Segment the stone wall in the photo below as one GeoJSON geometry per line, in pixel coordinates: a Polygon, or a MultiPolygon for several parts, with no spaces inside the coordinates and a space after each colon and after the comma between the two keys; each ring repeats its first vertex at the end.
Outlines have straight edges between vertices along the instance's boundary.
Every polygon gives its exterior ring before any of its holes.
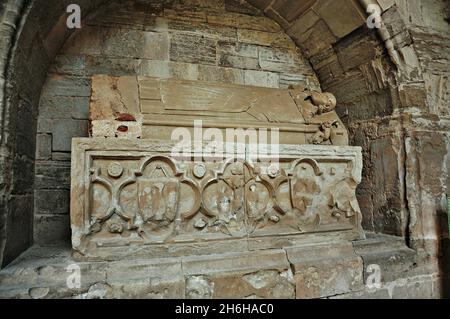
{"type": "MultiPolygon", "coordinates": [[[[358,190],[360,203],[363,211],[365,229],[405,237],[407,243],[416,248],[422,247],[431,255],[436,256],[440,240],[448,238],[448,232],[443,221],[446,217],[442,199],[448,191],[448,173],[446,161],[448,157],[449,105],[449,63],[450,55],[448,25],[448,3],[441,1],[424,1],[378,1],[383,11],[382,16],[383,26],[380,30],[367,28],[365,18],[357,14],[359,5],[354,1],[347,1],[341,12],[354,11],[354,18],[343,24],[338,16],[332,14],[332,7],[339,1],[311,1],[310,7],[298,2],[299,17],[290,20],[288,15],[277,9],[277,2],[264,4],[266,15],[276,10],[274,18],[282,24],[300,47],[318,75],[323,91],[330,91],[336,95],[339,102],[337,111],[350,130],[351,144],[363,146],[364,152],[363,181],[358,190]],[[433,154],[433,168],[421,175],[415,167],[427,151],[433,154]],[[425,182],[422,177],[427,174],[433,176],[425,182]],[[423,204],[422,192],[430,204],[423,204]],[[428,142],[419,142],[423,137],[428,142]],[[437,140],[433,144],[429,139],[437,140]]],[[[366,4],[373,1],[359,1],[366,4]]]]}
{"type": "Polygon", "coordinates": [[[250,6],[241,8],[228,6],[223,1],[203,0],[199,1],[146,1],[114,1],[98,10],[85,24],[83,28],[72,35],[54,60],[40,99],[37,133],[35,198],[35,241],[41,244],[53,244],[63,241],[68,242],[70,237],[69,224],[70,156],[72,137],[88,136],[88,111],[91,92],[91,74],[105,74],[113,76],[132,75],[240,84],[263,87],[286,88],[292,84],[303,84],[320,91],[317,77],[294,43],[276,22],[266,17],[257,9],[250,6]]]}
{"type": "MultiPolygon", "coordinates": [[[[365,26],[365,13],[360,4],[375,1],[295,0],[247,0],[279,24],[304,52],[320,79],[323,89],[332,90],[341,102],[339,111],[346,121],[352,135],[352,144],[364,146],[364,179],[359,191],[359,199],[364,213],[366,229],[404,236],[406,242],[432,261],[441,256],[445,256],[448,239],[447,227],[442,220],[446,217],[442,204],[443,194],[449,191],[448,163],[449,153],[448,61],[449,57],[448,1],[432,0],[380,0],[385,27],[381,30],[368,30],[365,26]],[[338,3],[340,15],[334,14],[338,3]]],[[[36,134],[28,134],[36,129],[36,117],[39,98],[49,65],[71,31],[65,27],[65,1],[53,0],[33,0],[27,1],[7,0],[0,4],[0,125],[1,132],[0,151],[0,261],[6,265],[30,245],[33,214],[34,152],[36,134]]],[[[68,161],[68,152],[58,150],[50,153],[50,133],[40,133],[37,147],[47,153],[36,167],[36,188],[42,187],[42,198],[36,200],[36,206],[44,206],[37,220],[42,220],[39,233],[51,235],[43,242],[65,237],[66,228],[55,234],[52,225],[68,225],[68,215],[54,213],[67,211],[68,161]],[[56,202],[62,207],[56,209],[50,204],[56,202]]],[[[75,56],[73,62],[61,64],[84,66],[78,69],[66,67],[64,71],[54,71],[60,63],[56,62],[52,72],[59,73],[62,79],[68,76],[80,80],[80,89],[66,105],[81,103],[86,97],[82,90],[89,87],[82,81],[87,74],[74,74],[87,66],[96,67],[95,59],[77,60],[77,54],[69,54],[61,60],[75,56]]],[[[135,74],[137,66],[122,63],[127,57],[115,56],[104,72],[101,65],[95,73],[111,72],[135,74]]],[[[260,14],[245,2],[234,0],[216,1],[232,12],[237,11],[250,16],[260,14]]],[[[161,33],[158,30],[145,30],[142,25],[151,20],[147,14],[130,22],[122,12],[111,22],[129,25],[143,20],[133,30],[161,33]]],[[[67,126],[68,130],[84,131],[82,108],[62,112],[66,120],[79,122],[81,126],[67,126]]],[[[84,16],[106,1],[79,0],[84,16]]],[[[167,61],[163,69],[166,75],[171,77],[173,63],[196,64],[188,61],[167,61]]],[[[448,274],[447,258],[441,258],[440,269],[448,274]]],[[[153,9],[160,13],[161,1],[154,0],[153,9]]],[[[63,85],[55,98],[63,98],[60,94],[65,92],[64,81],[60,81],[63,85]]],[[[198,6],[201,0],[188,0],[198,6]]],[[[65,143],[56,143],[58,149],[65,143]]],[[[87,24],[91,29],[98,26],[87,24]]]]}
{"type": "MultiPolygon", "coordinates": [[[[31,120],[35,114],[32,109],[31,104],[36,100],[39,93],[34,90],[32,86],[26,87],[20,86],[21,95],[6,84],[11,75],[9,67],[13,64],[11,48],[14,42],[14,37],[18,31],[20,18],[23,11],[23,1],[16,1],[12,3],[1,4],[0,13],[0,35],[2,39],[0,43],[0,170],[0,265],[8,263],[17,257],[19,253],[29,247],[32,243],[32,227],[33,193],[32,185],[33,173],[33,165],[35,133],[33,127],[26,126],[25,121],[31,120]],[[17,106],[13,112],[8,112],[7,103],[13,103],[17,106]],[[23,118],[23,122],[19,123],[17,118],[23,118]]],[[[39,66],[35,66],[36,77],[39,77],[39,66]]],[[[26,74],[27,68],[22,75],[26,74]]]]}
{"type": "MultiPolygon", "coordinates": [[[[52,2],[45,0],[27,1],[26,0],[2,1],[0,17],[0,169],[0,263],[4,266],[33,244],[34,169],[36,138],[36,122],[39,99],[50,63],[57,51],[71,31],[67,29],[64,15],[66,3],[59,1],[52,2]]],[[[100,1],[83,0],[79,2],[83,9],[82,13],[86,14],[99,5],[100,1]]]]}

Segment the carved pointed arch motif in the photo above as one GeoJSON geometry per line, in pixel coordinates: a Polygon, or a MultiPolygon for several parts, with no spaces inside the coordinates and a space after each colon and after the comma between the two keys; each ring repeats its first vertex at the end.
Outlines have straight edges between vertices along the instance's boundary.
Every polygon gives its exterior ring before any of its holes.
{"type": "Polygon", "coordinates": [[[145,223],[151,221],[164,226],[172,223],[176,220],[181,220],[193,215],[199,210],[201,203],[200,191],[197,184],[191,179],[187,177],[185,171],[179,170],[175,162],[166,156],[158,155],[143,158],[138,165],[137,169],[126,172],[119,161],[111,162],[103,174],[102,169],[98,167],[90,170],[91,178],[91,196],[95,197],[94,190],[95,185],[102,185],[109,194],[109,205],[105,212],[94,217],[91,211],[95,205],[95,199],[92,202],[89,222],[92,231],[99,231],[101,225],[116,215],[128,224],[126,230],[134,230],[144,233],[145,223]],[[121,201],[121,196],[124,189],[131,185],[135,187],[137,204],[126,207],[121,201]],[[183,187],[189,189],[193,199],[188,208],[179,206],[180,194],[183,187]],[[157,171],[161,175],[154,175],[157,171]],[[145,216],[147,212],[150,216],[145,216]]]}

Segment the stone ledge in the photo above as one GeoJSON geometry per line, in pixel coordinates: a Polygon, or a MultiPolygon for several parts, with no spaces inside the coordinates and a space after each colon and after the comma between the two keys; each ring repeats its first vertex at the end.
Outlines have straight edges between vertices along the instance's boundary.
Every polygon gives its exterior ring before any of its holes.
{"type": "Polygon", "coordinates": [[[70,247],[32,247],[18,259],[0,272],[0,298],[197,298],[380,298],[392,298],[411,297],[436,298],[440,296],[442,278],[436,274],[430,275],[419,274],[410,266],[415,260],[415,252],[402,245],[401,239],[389,236],[369,235],[367,239],[352,243],[315,244],[253,252],[231,253],[197,256],[190,256],[170,258],[156,258],[144,260],[126,260],[110,262],[76,262],[72,259],[70,247]],[[379,264],[382,270],[381,287],[371,290],[365,284],[367,274],[363,271],[368,262],[379,264]],[[74,264],[79,265],[81,273],[81,287],[77,289],[68,289],[66,281],[73,272],[67,271],[67,267],[74,264]],[[401,258],[392,258],[388,256],[401,256],[401,258]]]}
{"type": "Polygon", "coordinates": [[[399,278],[403,278],[406,273],[410,276],[419,272],[415,271],[418,266],[418,262],[416,252],[405,245],[404,239],[400,237],[375,235],[370,234],[366,241],[355,241],[354,246],[355,252],[362,258],[364,265],[364,282],[368,281],[368,277],[374,272],[370,269],[369,265],[376,265],[380,267],[381,282],[392,282],[399,278]],[[386,246],[386,241],[389,241],[389,246],[386,246]]]}

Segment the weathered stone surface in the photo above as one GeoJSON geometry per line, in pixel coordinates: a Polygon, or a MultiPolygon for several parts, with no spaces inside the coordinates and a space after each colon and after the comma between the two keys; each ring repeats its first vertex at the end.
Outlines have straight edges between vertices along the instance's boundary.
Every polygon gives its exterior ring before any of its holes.
{"type": "Polygon", "coordinates": [[[48,215],[47,214],[43,215],[37,214],[34,216],[35,220],[34,233],[34,241],[37,245],[41,245],[46,246],[51,245],[55,243],[62,243],[67,244],[71,241],[66,237],[70,232],[70,228],[69,223],[70,217],[67,215],[59,215],[52,211],[52,214],[48,215]]]}
{"type": "Polygon", "coordinates": [[[92,91],[90,111],[90,121],[99,120],[117,119],[122,114],[129,114],[137,117],[139,113],[139,95],[136,77],[114,77],[100,75],[92,77],[92,91]]]}
{"type": "Polygon", "coordinates": [[[47,160],[51,159],[52,153],[52,136],[49,134],[38,134],[36,138],[36,159],[41,160],[47,160]]]}
{"type": "Polygon", "coordinates": [[[318,13],[327,24],[330,29],[336,37],[341,38],[345,36],[365,23],[367,19],[359,3],[351,1],[341,1],[326,0],[322,1],[319,1],[313,10],[318,13]],[[342,19],[341,16],[347,16],[349,19],[342,19]],[[339,15],[335,14],[340,11],[339,15]]]}
{"type": "Polygon", "coordinates": [[[236,42],[220,41],[218,43],[219,65],[227,67],[232,67],[246,69],[259,69],[258,52],[258,48],[257,46],[240,43],[236,42]]]}
{"type": "Polygon", "coordinates": [[[299,34],[299,30],[294,28],[289,30],[288,33],[303,48],[306,56],[309,57],[313,56],[319,53],[324,50],[328,49],[332,44],[336,42],[336,38],[331,32],[326,24],[323,20],[319,20],[315,25],[306,31],[300,30],[299,34]]]}
{"type": "Polygon", "coordinates": [[[242,243],[245,251],[247,237],[258,238],[266,242],[267,248],[277,248],[276,239],[272,245],[270,237],[276,237],[280,232],[295,237],[323,231],[346,231],[351,238],[359,238],[361,230],[359,224],[361,217],[355,193],[356,186],[360,179],[361,164],[358,149],[347,147],[315,146],[287,146],[281,149],[280,160],[281,165],[277,173],[268,173],[268,163],[255,166],[248,162],[206,163],[201,174],[197,163],[179,162],[168,157],[174,144],[144,140],[94,139],[75,139],[73,147],[71,209],[73,247],[86,258],[114,259],[126,255],[130,257],[146,253],[141,245],[153,245],[151,256],[178,254],[177,250],[185,245],[197,254],[206,254],[230,249],[226,242],[232,239],[242,243]],[[133,161],[125,159],[131,151],[138,155],[133,161]],[[86,167],[86,155],[96,159],[86,167]],[[113,151],[110,156],[100,156],[103,150],[113,151]],[[208,246],[195,243],[201,238],[208,246]],[[337,159],[341,156],[347,158],[343,163],[337,159]],[[326,181],[321,181],[321,175],[326,176],[326,181]],[[314,202],[316,196],[323,200],[314,202]],[[134,242],[133,249],[127,245],[134,242]],[[261,198],[256,193],[265,194],[261,198]]]}
{"type": "Polygon", "coordinates": [[[244,83],[247,85],[251,86],[255,86],[269,88],[277,88],[279,85],[279,75],[275,73],[262,71],[245,70],[244,73],[244,83]]]}
{"type": "Polygon", "coordinates": [[[296,285],[296,298],[319,298],[341,294],[346,292],[358,290],[363,287],[363,264],[362,259],[355,254],[351,243],[333,243],[335,244],[316,245],[312,245],[301,247],[286,248],[287,256],[290,262],[293,266],[296,285]]]}
{"type": "Polygon", "coordinates": [[[88,125],[87,121],[83,120],[59,120],[54,123],[52,135],[52,151],[61,151],[63,152],[71,150],[71,141],[73,137],[79,137],[88,136],[88,125]]]}
{"type": "MultiPolygon", "coordinates": [[[[175,123],[183,127],[192,127],[200,115],[205,127],[218,127],[223,130],[230,127],[261,127],[272,128],[274,123],[279,123],[280,143],[295,144],[320,144],[347,145],[347,132],[334,111],[336,104],[335,98],[330,94],[311,91],[298,87],[285,90],[276,90],[265,88],[250,88],[245,86],[218,84],[203,82],[141,77],[137,80],[128,77],[122,78],[100,76],[93,79],[94,86],[91,107],[92,111],[91,122],[93,136],[110,137],[138,137],[168,140],[172,138],[172,127],[175,123]],[[133,120],[124,123],[118,114],[130,114],[133,120]],[[161,130],[153,131],[151,126],[160,127],[161,130]],[[101,99],[97,95],[96,91],[102,92],[101,99]],[[136,101],[136,92],[139,92],[139,101],[136,101]],[[125,128],[121,135],[119,127],[125,128]],[[126,100],[120,96],[131,96],[126,100]],[[119,82],[127,85],[114,85],[119,82]],[[140,112],[136,111],[140,105],[140,112]]],[[[270,86],[271,76],[277,74],[262,72],[254,74],[247,70],[244,75],[244,82],[256,82],[260,85],[270,86]]]]}
{"type": "Polygon", "coordinates": [[[410,219],[409,228],[413,233],[411,240],[412,246],[423,251],[432,256],[436,256],[445,251],[441,241],[448,236],[441,235],[439,229],[447,229],[448,221],[445,204],[445,190],[448,189],[449,180],[447,175],[449,160],[449,140],[448,133],[443,134],[438,132],[430,133],[416,132],[412,132],[405,142],[407,151],[409,155],[406,160],[406,186],[408,199],[410,210],[410,219]],[[417,174],[421,176],[420,181],[417,174]]]}
{"type": "Polygon", "coordinates": [[[3,251],[3,261],[5,265],[11,262],[16,258],[24,251],[33,244],[32,232],[33,226],[32,220],[33,216],[33,196],[26,194],[24,195],[14,195],[9,198],[10,210],[7,215],[5,225],[7,225],[5,237],[7,244],[3,251]],[[22,236],[15,236],[19,234],[22,236]]]}
{"type": "Polygon", "coordinates": [[[287,35],[283,33],[271,33],[259,31],[242,29],[238,29],[238,40],[244,43],[265,46],[269,46],[294,49],[295,46],[291,39],[287,35]]]}
{"type": "Polygon", "coordinates": [[[161,60],[159,61],[169,60],[169,38],[168,34],[154,33],[146,32],[144,35],[144,48],[143,53],[141,57],[152,60],[161,60]]]}
{"type": "Polygon", "coordinates": [[[247,3],[243,3],[238,0],[225,0],[225,7],[226,11],[230,12],[234,12],[244,14],[259,16],[263,14],[261,11],[255,7],[247,3]]]}
{"type": "Polygon", "coordinates": [[[70,210],[70,204],[69,206],[70,198],[70,193],[68,190],[64,190],[58,189],[59,190],[51,189],[38,189],[40,190],[35,190],[34,197],[35,214],[45,214],[49,215],[53,214],[57,215],[59,214],[68,215],[70,210]]]}
{"type": "Polygon", "coordinates": [[[86,57],[84,55],[74,54],[64,54],[56,56],[54,60],[51,70],[53,73],[81,76],[84,75],[85,69],[85,61],[86,57]]]}
{"type": "Polygon", "coordinates": [[[203,81],[223,83],[238,84],[244,84],[244,71],[239,69],[218,67],[202,65],[199,65],[199,73],[198,80],[203,81]]]}
{"type": "Polygon", "coordinates": [[[379,43],[379,40],[373,34],[364,32],[359,32],[359,29],[353,36],[350,41],[340,41],[334,48],[340,63],[344,71],[347,71],[363,64],[374,59],[378,56],[380,56],[383,49],[379,43]]]}
{"type": "Polygon", "coordinates": [[[271,251],[216,255],[197,257],[189,257],[183,258],[183,269],[187,278],[186,283],[186,298],[234,298],[293,298],[295,294],[294,283],[293,277],[284,251],[280,250],[271,251]]]}
{"type": "Polygon", "coordinates": [[[272,5],[273,9],[277,11],[283,17],[290,22],[294,20],[297,17],[302,14],[316,2],[313,0],[300,1],[290,0],[286,1],[284,0],[276,0],[272,5]]]}
{"type": "Polygon", "coordinates": [[[110,288],[110,291],[106,298],[122,298],[124,297],[132,299],[153,299],[184,298],[185,292],[185,285],[181,261],[178,259],[163,258],[144,261],[122,262],[109,263],[106,270],[106,282],[110,288]]]}
{"type": "Polygon", "coordinates": [[[403,195],[400,193],[402,181],[398,179],[401,174],[399,171],[398,162],[401,150],[395,137],[386,137],[386,138],[374,141],[371,146],[371,160],[374,164],[373,178],[374,178],[372,186],[373,194],[379,194],[374,202],[374,219],[375,229],[387,234],[398,235],[402,235],[404,231],[402,223],[404,211],[402,210],[400,198],[403,195]],[[376,174],[381,171],[385,173],[382,174],[376,174]],[[389,211],[386,207],[390,207],[389,211]]]}
{"type": "Polygon", "coordinates": [[[35,187],[37,189],[70,189],[70,165],[66,163],[54,162],[40,162],[35,164],[36,168],[35,187]]]}
{"type": "Polygon", "coordinates": [[[46,91],[49,96],[66,96],[89,97],[90,95],[90,80],[86,78],[78,78],[65,76],[55,75],[51,75],[47,81],[46,86],[46,91]]]}
{"type": "Polygon", "coordinates": [[[89,97],[55,96],[43,96],[40,102],[40,118],[45,119],[55,120],[60,119],[72,119],[87,120],[89,117],[89,97]]]}
{"type": "Polygon", "coordinates": [[[400,279],[387,283],[380,288],[367,288],[361,291],[352,293],[335,296],[331,297],[331,299],[437,299],[442,295],[439,291],[440,281],[444,281],[446,279],[433,276],[434,275],[427,275],[425,276],[412,276],[407,279],[400,279]]]}
{"type": "Polygon", "coordinates": [[[216,61],[216,43],[214,40],[198,36],[193,35],[189,36],[174,35],[171,40],[170,54],[170,58],[172,61],[176,61],[192,63],[206,64],[210,64],[215,65],[216,61]]]}
{"type": "Polygon", "coordinates": [[[113,76],[120,76],[133,75],[138,73],[140,65],[144,62],[142,60],[133,58],[120,58],[101,56],[86,56],[85,60],[85,74],[88,75],[103,74],[107,74],[113,76]]]}
{"type": "Polygon", "coordinates": [[[259,63],[260,67],[264,70],[280,72],[285,74],[288,73],[300,73],[298,60],[298,57],[294,50],[294,52],[278,49],[264,48],[259,49],[259,63]]]}
{"type": "MultiPolygon", "coordinates": [[[[69,248],[35,246],[24,254],[15,262],[0,272],[0,298],[72,298],[79,299],[102,298],[257,298],[293,298],[302,296],[296,295],[294,277],[290,269],[295,269],[295,265],[290,262],[288,253],[284,250],[268,250],[246,253],[229,253],[204,256],[192,256],[181,258],[155,258],[143,260],[108,262],[77,262],[71,258],[69,248]],[[80,268],[81,288],[69,288],[67,284],[76,269],[80,268]]],[[[405,271],[403,278],[397,277],[393,281],[385,282],[378,288],[361,287],[356,291],[326,297],[336,299],[375,298],[379,299],[400,298],[438,298],[441,294],[441,282],[445,279],[437,275],[423,275],[405,271]]],[[[373,248],[379,252],[383,250],[404,249],[400,242],[390,237],[373,235],[369,239],[358,242],[359,248],[366,247],[369,253],[373,248]]],[[[306,260],[310,260],[322,254],[316,252],[311,254],[304,246],[295,249],[305,252],[306,260]]],[[[324,253],[323,261],[335,262],[336,255],[324,253]]],[[[313,275],[309,280],[315,280],[313,275]]],[[[327,251],[322,248],[321,252],[327,251]]],[[[346,269],[343,273],[350,271],[346,269]]]]}
{"type": "Polygon", "coordinates": [[[92,91],[90,113],[90,123],[92,136],[97,137],[115,137],[128,138],[132,137],[136,138],[141,136],[141,124],[142,118],[139,107],[139,95],[137,81],[136,77],[120,77],[94,76],[92,80],[92,91]]]}
{"type": "Polygon", "coordinates": [[[413,275],[417,267],[417,258],[415,252],[406,246],[403,239],[400,237],[378,236],[370,234],[366,240],[362,241],[354,241],[354,247],[355,253],[361,256],[365,266],[364,271],[364,283],[372,283],[370,277],[378,274],[373,273],[379,270],[379,280],[378,284],[383,285],[388,285],[388,283],[393,282],[401,278],[413,275]],[[373,268],[374,264],[377,269],[373,268]],[[389,241],[389,245],[385,244],[389,241]]]}

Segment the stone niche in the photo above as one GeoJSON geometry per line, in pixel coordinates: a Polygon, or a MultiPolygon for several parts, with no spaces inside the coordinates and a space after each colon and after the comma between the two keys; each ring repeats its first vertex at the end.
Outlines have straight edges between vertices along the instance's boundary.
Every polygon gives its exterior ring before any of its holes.
{"type": "Polygon", "coordinates": [[[91,138],[77,138],[73,140],[72,151],[71,221],[72,229],[72,240],[75,256],[81,259],[102,260],[172,256],[199,255],[272,249],[294,246],[349,241],[362,238],[361,215],[355,192],[361,180],[362,160],[360,148],[348,146],[347,131],[334,111],[336,100],[331,94],[310,91],[301,87],[293,87],[285,90],[152,78],[94,76],[91,106],[91,138]],[[209,161],[199,156],[198,152],[183,153],[183,158],[174,158],[172,152],[177,143],[171,140],[171,133],[177,126],[192,130],[194,121],[201,119],[205,127],[215,127],[220,130],[228,128],[279,128],[278,160],[273,162],[272,154],[257,159],[253,158],[248,144],[237,144],[230,154],[225,152],[223,161],[209,161]]]}

